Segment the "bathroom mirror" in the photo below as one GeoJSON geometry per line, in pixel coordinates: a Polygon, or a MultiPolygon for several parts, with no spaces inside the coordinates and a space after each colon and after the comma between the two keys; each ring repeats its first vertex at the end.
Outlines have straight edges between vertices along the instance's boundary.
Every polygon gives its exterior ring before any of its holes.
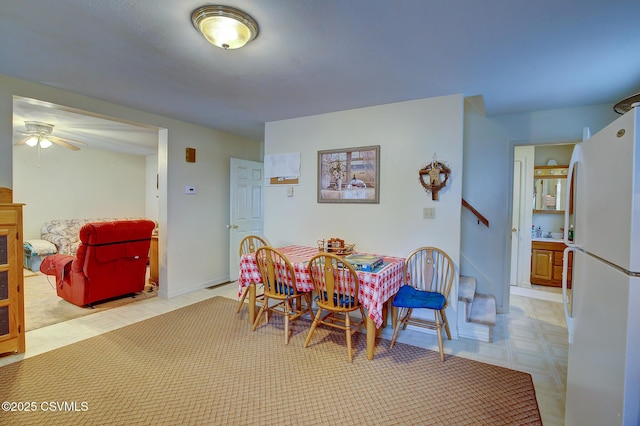
{"type": "Polygon", "coordinates": [[[567,182],[567,167],[556,167],[543,166],[534,168],[534,212],[560,213],[564,212],[566,200],[567,182]]]}

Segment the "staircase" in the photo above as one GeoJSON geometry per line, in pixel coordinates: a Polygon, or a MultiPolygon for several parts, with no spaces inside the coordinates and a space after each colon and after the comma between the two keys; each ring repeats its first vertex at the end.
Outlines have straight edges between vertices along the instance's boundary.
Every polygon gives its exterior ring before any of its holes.
{"type": "Polygon", "coordinates": [[[468,338],[488,342],[492,342],[493,336],[493,328],[496,322],[496,303],[495,296],[476,293],[476,281],[475,277],[461,276],[459,277],[458,300],[458,333],[460,337],[468,338]]]}

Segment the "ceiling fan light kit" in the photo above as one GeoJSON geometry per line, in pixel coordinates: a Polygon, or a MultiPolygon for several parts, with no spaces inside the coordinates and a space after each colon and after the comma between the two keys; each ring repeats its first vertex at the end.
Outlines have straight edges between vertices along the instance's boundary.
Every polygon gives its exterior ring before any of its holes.
{"type": "Polygon", "coordinates": [[[28,133],[33,133],[35,136],[28,137],[25,142],[28,146],[33,147],[39,146],[45,149],[51,146],[52,142],[45,137],[46,135],[50,135],[52,131],[54,126],[50,124],[32,121],[25,121],[25,126],[28,133]]]}
{"type": "Polygon", "coordinates": [[[259,30],[257,22],[249,15],[238,9],[227,6],[219,5],[205,5],[192,12],[192,22],[195,28],[212,44],[225,50],[232,49],[237,49],[243,46],[257,37],[259,30]]]}
{"type": "Polygon", "coordinates": [[[45,148],[45,149],[51,146],[52,142],[44,137],[40,136],[41,137],[37,137],[33,136],[28,138],[25,143],[29,146],[31,147],[35,147],[39,145],[41,148],[45,148]]]}

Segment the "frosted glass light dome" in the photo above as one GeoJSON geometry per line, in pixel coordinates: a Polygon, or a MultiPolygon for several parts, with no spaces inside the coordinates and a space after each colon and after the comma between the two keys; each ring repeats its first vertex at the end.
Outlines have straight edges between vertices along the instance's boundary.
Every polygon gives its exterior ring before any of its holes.
{"type": "Polygon", "coordinates": [[[257,36],[259,31],[257,23],[253,18],[241,10],[226,6],[214,5],[208,5],[196,9],[192,14],[192,22],[195,27],[211,44],[224,49],[236,49],[241,47],[252,40],[257,36]]]}

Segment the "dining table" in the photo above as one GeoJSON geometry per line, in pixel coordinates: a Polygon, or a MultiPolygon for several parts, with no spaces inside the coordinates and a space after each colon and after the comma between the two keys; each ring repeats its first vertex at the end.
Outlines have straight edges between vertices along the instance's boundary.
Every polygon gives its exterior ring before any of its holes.
{"type": "MultiPolygon", "coordinates": [[[[403,284],[403,272],[404,258],[375,254],[383,258],[383,265],[371,271],[357,271],[359,282],[359,299],[366,310],[367,358],[373,360],[375,352],[375,339],[378,331],[386,322],[387,313],[391,311],[392,299],[403,284]]],[[[311,247],[295,245],[276,248],[290,261],[294,269],[297,289],[302,292],[309,292],[314,290],[309,271],[309,260],[320,251],[317,247],[311,247]]],[[[252,325],[255,318],[256,286],[262,284],[262,278],[257,265],[255,253],[241,255],[239,277],[238,282],[240,295],[245,287],[249,286],[249,319],[252,325]]],[[[395,318],[391,319],[395,324],[395,318]]]]}

